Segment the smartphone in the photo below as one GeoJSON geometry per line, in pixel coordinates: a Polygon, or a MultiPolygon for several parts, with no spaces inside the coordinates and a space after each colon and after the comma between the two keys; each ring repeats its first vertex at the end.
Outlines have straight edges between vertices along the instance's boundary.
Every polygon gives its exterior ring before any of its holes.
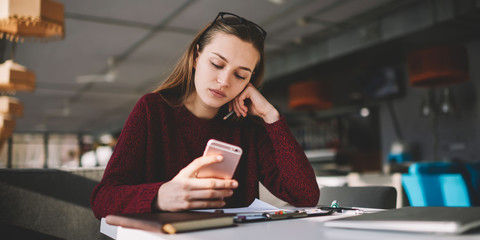
{"type": "Polygon", "coordinates": [[[215,154],[223,156],[223,161],[218,163],[214,163],[203,167],[197,172],[197,177],[202,178],[211,178],[230,179],[232,178],[239,161],[242,154],[242,150],[240,147],[214,139],[210,139],[207,144],[204,152],[203,156],[213,155],[215,154]]]}

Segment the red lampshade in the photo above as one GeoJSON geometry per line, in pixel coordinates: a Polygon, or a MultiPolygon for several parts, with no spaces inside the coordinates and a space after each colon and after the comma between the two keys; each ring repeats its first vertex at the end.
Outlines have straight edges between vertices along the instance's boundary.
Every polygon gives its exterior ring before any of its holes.
{"type": "Polygon", "coordinates": [[[409,74],[409,81],[411,86],[418,87],[436,87],[452,85],[468,81],[469,77],[468,64],[468,60],[466,51],[463,47],[457,46],[436,46],[417,50],[407,55],[407,63],[409,74]]]}
{"type": "Polygon", "coordinates": [[[326,84],[320,81],[310,80],[299,82],[294,83],[289,86],[289,108],[296,110],[320,110],[330,108],[332,107],[332,102],[327,99],[327,93],[326,84]]]}

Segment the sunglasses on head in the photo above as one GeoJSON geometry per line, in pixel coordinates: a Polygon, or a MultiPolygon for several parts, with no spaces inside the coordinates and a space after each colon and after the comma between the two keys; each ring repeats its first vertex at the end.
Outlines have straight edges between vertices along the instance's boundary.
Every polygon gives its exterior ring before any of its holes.
{"type": "Polygon", "coordinates": [[[226,12],[219,12],[218,14],[212,22],[207,28],[204,32],[204,33],[208,31],[216,22],[219,18],[224,23],[228,25],[237,25],[244,24],[248,25],[249,24],[253,26],[258,30],[262,37],[262,40],[265,40],[267,33],[264,29],[255,23],[248,20],[235,14],[226,12]]]}

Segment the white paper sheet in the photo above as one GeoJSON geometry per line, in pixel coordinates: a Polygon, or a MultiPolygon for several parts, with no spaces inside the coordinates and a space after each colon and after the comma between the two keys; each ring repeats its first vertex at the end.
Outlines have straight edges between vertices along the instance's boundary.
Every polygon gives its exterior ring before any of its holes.
{"type": "Polygon", "coordinates": [[[232,208],[212,209],[207,209],[195,210],[193,211],[206,212],[214,212],[217,210],[223,210],[224,213],[238,213],[259,212],[263,212],[276,211],[280,210],[280,209],[258,199],[255,199],[250,206],[246,207],[238,208],[232,208]]]}

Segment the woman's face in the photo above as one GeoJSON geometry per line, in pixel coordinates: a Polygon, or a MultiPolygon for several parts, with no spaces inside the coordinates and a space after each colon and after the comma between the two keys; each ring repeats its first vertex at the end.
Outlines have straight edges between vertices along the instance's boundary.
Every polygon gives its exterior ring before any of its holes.
{"type": "Polygon", "coordinates": [[[235,36],[221,33],[217,33],[213,37],[211,42],[205,46],[202,52],[199,52],[195,62],[195,69],[194,82],[196,91],[195,104],[201,104],[206,108],[218,109],[239,95],[249,82],[255,67],[259,60],[260,56],[258,51],[254,48],[252,44],[243,41],[235,36]]]}

